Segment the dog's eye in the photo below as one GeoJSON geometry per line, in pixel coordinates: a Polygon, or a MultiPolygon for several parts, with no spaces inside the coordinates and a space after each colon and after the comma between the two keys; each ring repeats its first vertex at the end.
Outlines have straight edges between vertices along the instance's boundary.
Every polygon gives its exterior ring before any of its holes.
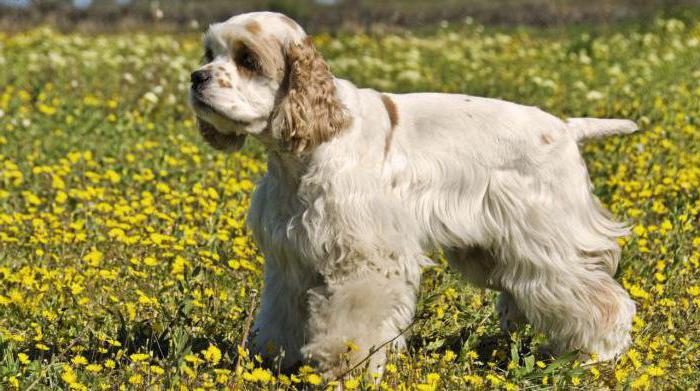
{"type": "Polygon", "coordinates": [[[246,50],[240,50],[236,57],[236,63],[240,66],[248,70],[253,71],[258,71],[259,67],[255,57],[250,51],[246,50]]]}

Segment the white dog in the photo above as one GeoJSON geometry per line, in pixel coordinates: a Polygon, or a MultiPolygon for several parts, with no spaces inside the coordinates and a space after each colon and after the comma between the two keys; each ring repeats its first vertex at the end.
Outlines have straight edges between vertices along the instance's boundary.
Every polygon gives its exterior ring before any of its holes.
{"type": "Polygon", "coordinates": [[[300,26],[282,14],[258,12],[240,15],[210,27],[204,38],[206,65],[193,73],[190,100],[204,138],[217,149],[240,149],[246,135],[256,136],[268,150],[268,172],[256,187],[247,221],[265,257],[264,292],[254,328],[253,349],[267,358],[281,354],[283,368],[309,359],[328,377],[337,376],[369,355],[370,371],[382,372],[388,345],[400,349],[406,342],[399,335],[413,320],[424,254],[439,247],[446,255],[450,265],[474,285],[501,291],[497,309],[506,330],[525,320],[547,336],[555,353],[578,349],[606,360],[622,353],[630,342],[630,328],[635,306],[623,288],[613,279],[620,253],[616,239],[626,234],[625,226],[612,221],[591,192],[591,184],[576,142],[595,136],[635,132],[636,124],[626,120],[576,118],[563,121],[534,107],[467,95],[431,93],[391,94],[358,88],[348,81],[335,78],[300,26]]]}

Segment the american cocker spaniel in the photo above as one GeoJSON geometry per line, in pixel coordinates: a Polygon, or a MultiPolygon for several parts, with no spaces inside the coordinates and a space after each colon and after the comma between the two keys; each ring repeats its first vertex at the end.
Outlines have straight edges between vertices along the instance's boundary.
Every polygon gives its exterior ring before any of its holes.
{"type": "Polygon", "coordinates": [[[190,100],[202,135],[216,149],[231,151],[241,147],[247,135],[257,138],[267,149],[268,171],[256,187],[247,222],[265,258],[264,288],[253,330],[251,349],[287,368],[309,359],[328,377],[337,376],[367,357],[371,372],[382,372],[388,347],[399,349],[406,343],[401,334],[413,318],[425,253],[441,248],[452,268],[475,286],[501,291],[496,307],[504,330],[526,321],[548,337],[554,353],[578,350],[604,361],[622,353],[630,343],[630,328],[636,305],[614,278],[620,253],[616,239],[627,234],[626,226],[613,221],[595,197],[577,143],[588,138],[637,131],[631,120],[579,118],[562,120],[535,107],[475,96],[439,93],[390,94],[356,87],[350,81],[335,78],[303,29],[286,15],[268,12],[242,14],[209,27],[204,39],[206,64],[191,74],[190,100]]]}

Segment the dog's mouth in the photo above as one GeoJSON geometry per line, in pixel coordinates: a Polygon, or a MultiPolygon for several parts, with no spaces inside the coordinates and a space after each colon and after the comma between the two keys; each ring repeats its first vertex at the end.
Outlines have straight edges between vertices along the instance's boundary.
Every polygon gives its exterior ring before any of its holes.
{"type": "Polygon", "coordinates": [[[244,144],[246,135],[236,133],[226,134],[219,132],[215,126],[198,116],[197,117],[197,123],[200,133],[206,142],[214,148],[222,151],[231,152],[239,150],[244,144]]]}
{"type": "Polygon", "coordinates": [[[250,123],[240,120],[234,119],[220,111],[196,90],[192,88],[190,95],[190,102],[192,107],[196,113],[198,118],[206,119],[210,124],[219,129],[219,132],[227,134],[232,133],[243,133],[241,129],[245,128],[250,123]]]}
{"type": "Polygon", "coordinates": [[[235,120],[220,112],[203,97],[199,92],[192,90],[190,96],[190,103],[196,114],[198,128],[204,140],[214,148],[218,150],[230,152],[235,151],[241,148],[245,141],[246,134],[243,130],[248,124],[247,122],[235,120]]]}

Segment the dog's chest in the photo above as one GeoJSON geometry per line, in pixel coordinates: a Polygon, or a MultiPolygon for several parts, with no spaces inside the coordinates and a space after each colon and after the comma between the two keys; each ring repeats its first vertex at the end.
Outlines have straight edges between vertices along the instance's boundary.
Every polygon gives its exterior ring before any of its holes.
{"type": "Polygon", "coordinates": [[[311,261],[310,237],[307,230],[303,227],[302,220],[305,210],[299,199],[277,184],[269,180],[263,179],[259,184],[251,201],[247,222],[259,247],[266,257],[266,261],[273,261],[281,265],[302,267],[311,261]]]}

